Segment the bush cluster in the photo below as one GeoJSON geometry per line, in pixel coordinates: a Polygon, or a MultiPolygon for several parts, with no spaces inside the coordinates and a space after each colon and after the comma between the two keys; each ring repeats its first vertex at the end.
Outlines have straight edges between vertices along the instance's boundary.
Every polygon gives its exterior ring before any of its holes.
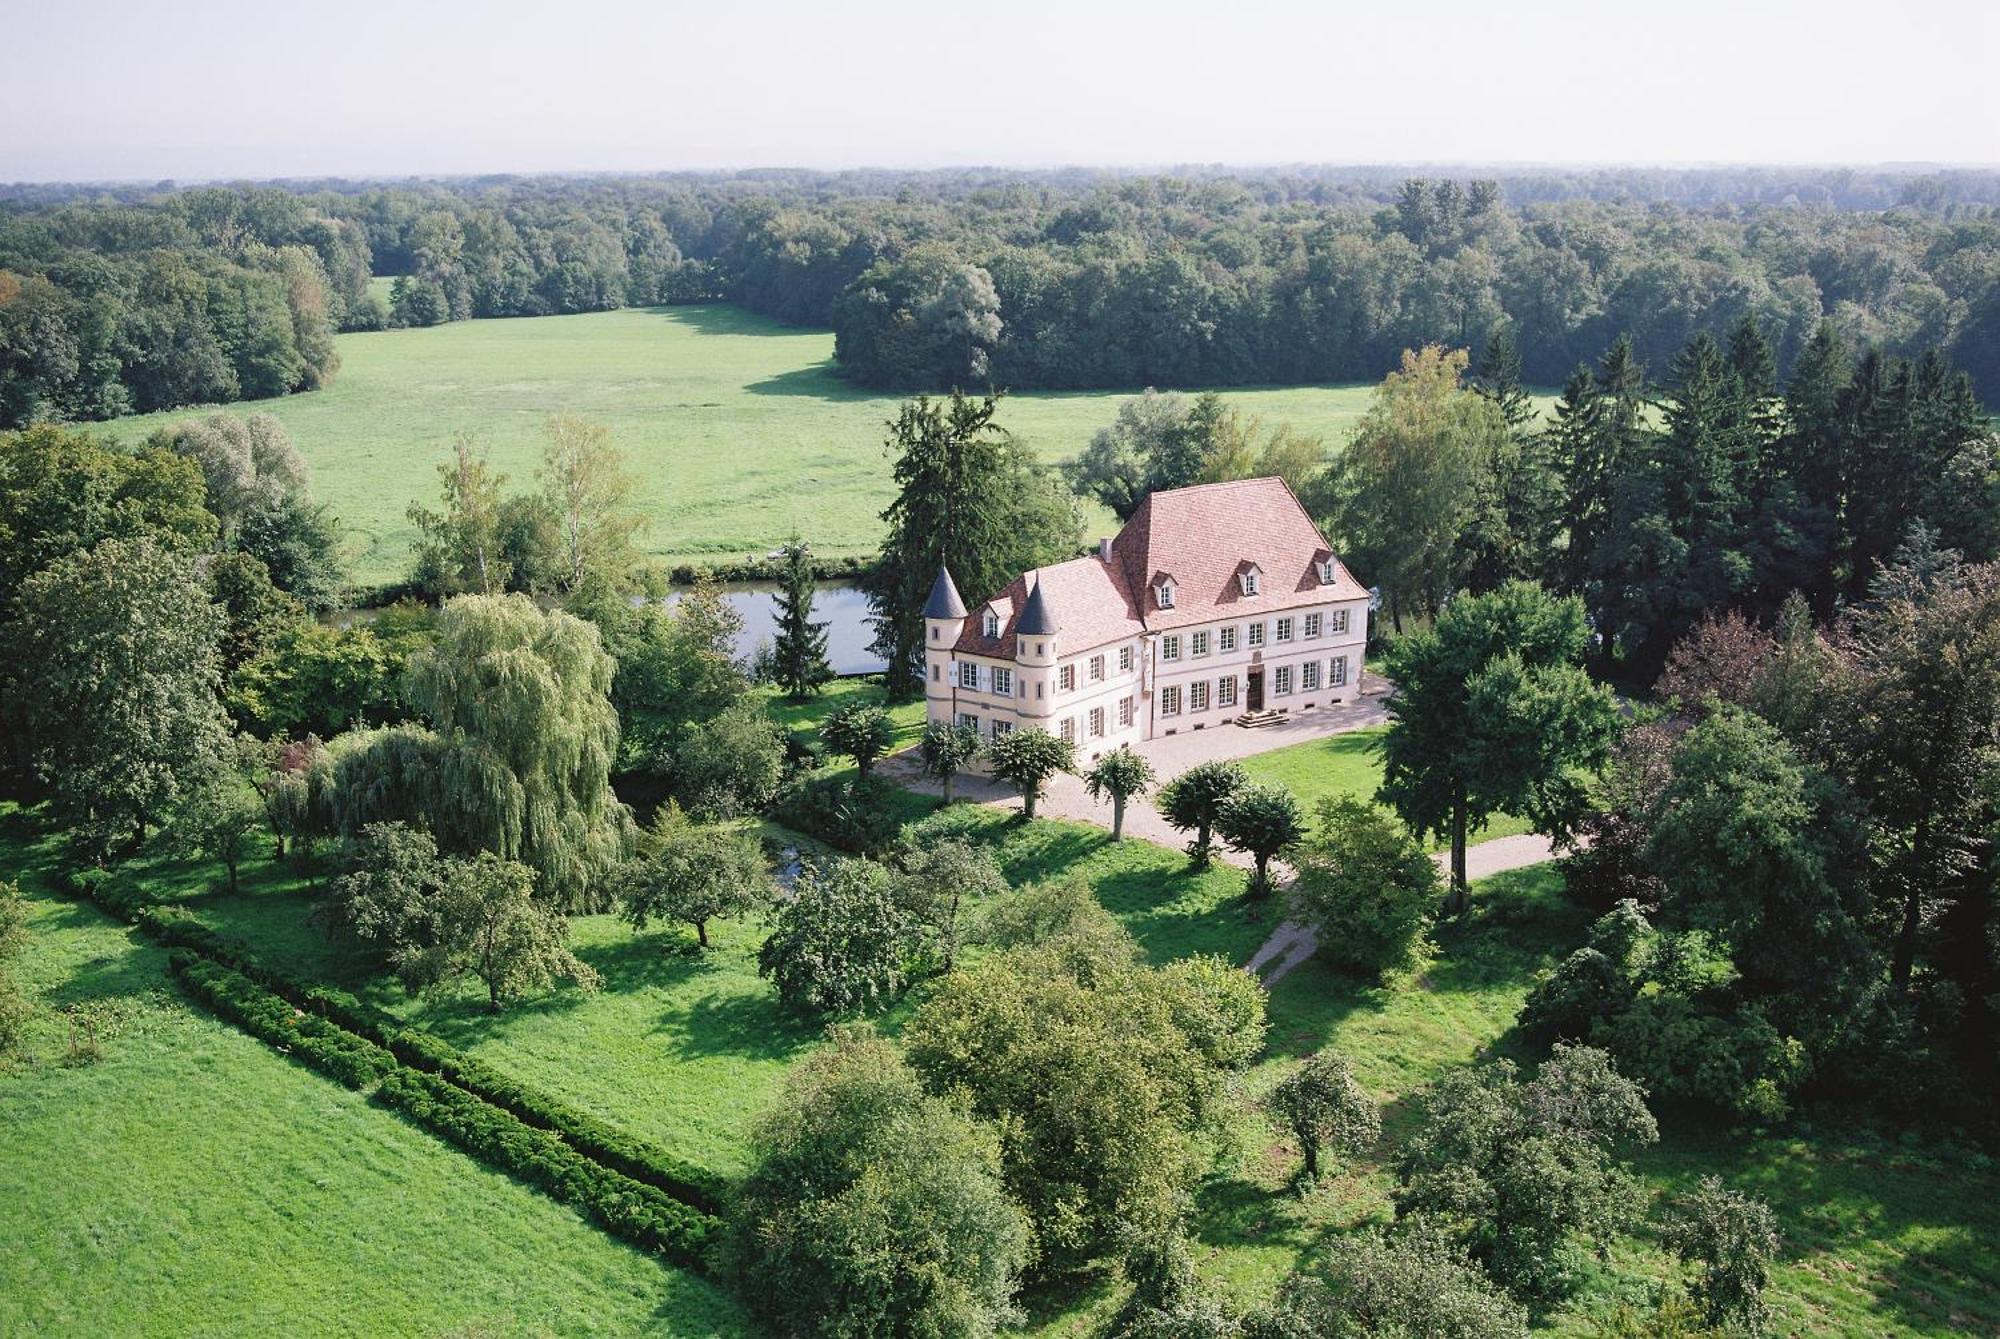
{"type": "Polygon", "coordinates": [[[891,785],[879,778],[838,772],[804,777],[787,786],[780,795],[772,814],[779,822],[848,852],[873,856],[889,849],[900,835],[900,824],[890,804],[891,785]]]}
{"type": "MultiPolygon", "coordinates": [[[[742,559],[705,564],[680,564],[670,568],[669,581],[676,586],[692,586],[706,580],[727,582],[778,581],[785,575],[785,559],[770,557],[746,557],[742,559]]],[[[847,556],[840,558],[812,558],[809,565],[815,580],[851,580],[860,578],[872,571],[876,560],[871,557],[847,556]]]]}

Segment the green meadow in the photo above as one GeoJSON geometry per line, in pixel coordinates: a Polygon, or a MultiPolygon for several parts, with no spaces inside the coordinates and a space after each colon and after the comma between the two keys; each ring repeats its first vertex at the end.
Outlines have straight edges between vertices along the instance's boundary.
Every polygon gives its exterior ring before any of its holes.
{"type": "MultiPolygon", "coordinates": [[[[405,513],[413,499],[434,506],[439,464],[459,431],[472,433],[519,488],[531,485],[547,416],[568,411],[605,423],[631,462],[651,525],[643,543],[672,562],[716,561],[763,553],[796,530],[828,557],[871,554],[880,543],[880,513],[893,495],[883,440],[900,398],[852,387],[834,372],[831,332],[788,327],[728,305],[619,310],[575,316],[459,322],[430,328],[341,335],[339,376],[321,392],[219,407],[231,414],[269,413],[279,418],[313,465],[317,492],[343,522],[355,580],[374,584],[401,576],[415,535],[405,513]]],[[[1007,397],[999,421],[1051,461],[1075,455],[1132,391],[1036,393],[1007,397]]],[[[1229,401],[1272,422],[1283,420],[1339,446],[1366,407],[1368,386],[1228,390],[1229,401]]],[[[186,409],[101,424],[103,431],[127,441],[203,409],[186,409]]],[[[1098,512],[1091,527],[1109,533],[1110,513],[1098,512]]]]}

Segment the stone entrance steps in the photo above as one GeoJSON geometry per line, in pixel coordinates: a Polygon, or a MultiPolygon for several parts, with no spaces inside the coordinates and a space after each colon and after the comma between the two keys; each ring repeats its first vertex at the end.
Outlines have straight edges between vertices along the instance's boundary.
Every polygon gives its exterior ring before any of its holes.
{"type": "Polygon", "coordinates": [[[1243,728],[1257,728],[1274,724],[1284,718],[1284,713],[1275,710],[1268,709],[1258,712],[1247,712],[1234,718],[1234,723],[1243,728]]]}

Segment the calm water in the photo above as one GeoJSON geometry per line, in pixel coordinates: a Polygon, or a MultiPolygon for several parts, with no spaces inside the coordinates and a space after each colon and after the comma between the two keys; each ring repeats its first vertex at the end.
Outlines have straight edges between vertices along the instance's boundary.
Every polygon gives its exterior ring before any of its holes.
{"type": "MultiPolygon", "coordinates": [[[[887,667],[884,661],[868,649],[874,635],[865,594],[853,584],[824,582],[816,589],[812,619],[827,625],[827,657],[836,675],[879,673],[887,667]]],[[[738,659],[747,663],[760,645],[775,641],[777,626],[777,585],[769,583],[744,583],[725,586],[726,597],[744,620],[735,648],[738,659]]],[[[669,602],[679,599],[678,593],[668,596],[669,602]]]]}

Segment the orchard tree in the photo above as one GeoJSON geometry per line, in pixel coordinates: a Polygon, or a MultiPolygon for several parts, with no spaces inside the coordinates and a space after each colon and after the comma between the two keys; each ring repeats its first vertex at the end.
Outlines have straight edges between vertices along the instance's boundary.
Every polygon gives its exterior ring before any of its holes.
{"type": "Polygon", "coordinates": [[[1231,848],[1252,857],[1253,871],[1248,891],[1255,898],[1270,893],[1269,864],[1272,858],[1287,854],[1305,835],[1304,816],[1291,792],[1279,786],[1252,784],[1236,792],[1223,806],[1216,822],[1217,831],[1231,848]]]}
{"type": "Polygon", "coordinates": [[[224,763],[230,737],[219,699],[222,611],[210,600],[194,559],[145,540],[109,539],[58,561],[22,585],[13,664],[35,764],[58,805],[101,855],[114,835],[124,834],[136,848],[151,825],[224,763]]]}
{"type": "Polygon", "coordinates": [[[889,751],[894,742],[895,726],[886,709],[874,704],[849,699],[835,707],[821,727],[821,738],[829,749],[854,760],[859,775],[869,777],[874,762],[889,751]]]}
{"type": "Polygon", "coordinates": [[[1376,974],[1411,967],[1442,894],[1442,879],[1436,864],[1402,824],[1376,806],[1348,795],[1321,798],[1313,832],[1296,847],[1290,858],[1296,875],[1288,891],[1291,918],[1314,928],[1322,957],[1357,972],[1376,974]]]}
{"type": "Polygon", "coordinates": [[[1285,1123],[1299,1141],[1304,1159],[1304,1178],[1309,1184],[1319,1180],[1322,1152],[1344,1159],[1356,1158],[1371,1149],[1381,1133],[1379,1107],[1355,1079],[1344,1056],[1329,1050],[1314,1054],[1279,1082],[1265,1101],[1266,1109],[1285,1123]]]}
{"type": "Polygon", "coordinates": [[[1769,1317],[1763,1294],[1768,1282],[1770,1265],[1782,1245],[1775,1215],[1762,1200],[1726,1188],[1718,1177],[1705,1175],[1695,1188],[1674,1197],[1668,1205],[1664,1237],[1670,1250],[1700,1271],[1688,1284],[1688,1291],[1708,1325],[1718,1330],[1737,1329],[1753,1335],[1763,1333],[1769,1317]]]}
{"type": "Polygon", "coordinates": [[[1155,779],[1155,774],[1146,760],[1127,746],[1122,745],[1103,756],[1084,776],[1086,788],[1093,799],[1110,798],[1113,806],[1112,841],[1121,841],[1126,806],[1129,799],[1143,795],[1155,779]]]}
{"type": "Polygon", "coordinates": [[[249,851],[253,834],[266,823],[265,809],[248,785],[232,771],[221,770],[197,784],[177,815],[172,832],[184,849],[222,861],[226,871],[229,891],[236,892],[240,865],[249,851]]]}
{"type": "Polygon", "coordinates": [[[1011,890],[991,849],[954,837],[925,842],[907,856],[892,880],[896,900],[911,918],[923,943],[922,956],[935,961],[939,969],[948,973],[953,968],[960,943],[960,909],[968,901],[975,906],[1000,900],[1011,890]]]}
{"type": "Polygon", "coordinates": [[[773,650],[776,680],[795,701],[805,701],[835,676],[826,658],[828,624],[810,619],[817,589],[809,550],[796,535],[783,547],[783,566],[776,601],[778,631],[773,650]]]}
{"type": "Polygon", "coordinates": [[[1616,1157],[1626,1145],[1654,1142],[1658,1131],[1640,1086],[1618,1074],[1603,1051],[1558,1044],[1532,1080],[1521,1082],[1511,1061],[1495,1061],[1450,1073],[1418,1095],[1416,1128],[1404,1144],[1398,1165],[1397,1213],[1429,1217],[1454,1235],[1503,1287],[1524,1302],[1543,1307],[1560,1301],[1577,1285],[1581,1245],[1600,1250],[1639,1213],[1643,1188],[1616,1157]]]}
{"type": "Polygon", "coordinates": [[[734,1195],[727,1261],[751,1306],[776,1333],[837,1339],[851,1334],[991,1336],[1019,1320],[1014,1300],[1017,1277],[1032,1256],[1030,1226],[1002,1187],[999,1136],[946,1099],[930,1095],[891,1042],[844,1028],[793,1071],[779,1104],[759,1122],[752,1139],[752,1168],[734,1195]]]}
{"type": "Polygon", "coordinates": [[[1018,786],[1023,800],[1023,818],[1034,819],[1037,802],[1047,781],[1058,773],[1073,771],[1076,765],[1075,745],[1036,726],[1004,733],[993,740],[987,752],[994,776],[1018,786]]]}
{"type": "Polygon", "coordinates": [[[957,774],[973,762],[982,748],[977,728],[962,724],[934,721],[927,724],[920,740],[919,755],[925,773],[940,780],[945,805],[952,804],[952,784],[957,774]]]}
{"type": "Polygon", "coordinates": [[[1376,1335],[1421,1336],[1425,1339],[1529,1339],[1528,1311],[1498,1288],[1450,1237],[1433,1224],[1406,1222],[1387,1232],[1372,1230],[1336,1236],[1321,1261],[1287,1279],[1272,1302],[1252,1317],[1246,1333],[1256,1339],[1289,1339],[1311,1335],[1315,1339],[1375,1339],[1376,1335]]]}
{"type": "Polygon", "coordinates": [[[1430,628],[1390,642],[1384,670],[1396,687],[1388,705],[1391,722],[1382,743],[1384,778],[1378,794],[1415,832],[1447,837],[1451,844],[1451,910],[1462,911],[1467,901],[1466,850],[1468,834],[1498,812],[1525,814],[1544,831],[1558,831],[1583,812],[1585,795],[1576,771],[1600,767],[1617,729],[1617,708],[1609,689],[1592,681],[1581,665],[1590,638],[1580,600],[1552,597],[1532,583],[1510,582],[1489,593],[1455,598],[1430,628]]]}
{"type": "Polygon", "coordinates": [[[884,868],[867,860],[842,858],[823,870],[809,864],[800,871],[789,898],[778,904],[769,935],[759,952],[759,975],[772,979],[785,1006],[796,1011],[823,1014],[842,1014],[886,1008],[908,986],[910,960],[919,947],[917,926],[897,897],[884,868]]]}
{"type": "Polygon", "coordinates": [[[641,855],[620,868],[613,880],[625,919],[641,931],[655,918],[693,925],[701,948],[709,947],[707,925],[711,919],[745,914],[768,904],[774,891],[771,876],[759,842],[749,833],[691,822],[670,805],[660,813],[652,829],[641,836],[641,855]]]}
{"type": "Polygon", "coordinates": [[[1170,826],[1182,831],[1194,830],[1195,836],[1188,849],[1195,868],[1206,868],[1211,857],[1212,834],[1228,801],[1250,784],[1247,772],[1234,760],[1212,760],[1197,764],[1167,784],[1159,793],[1157,807],[1170,826]]]}
{"type": "Polygon", "coordinates": [[[415,989],[438,994],[469,974],[487,986],[489,1011],[498,1013],[505,1003],[531,992],[551,989],[563,978],[589,993],[601,984],[596,971],[569,952],[567,920],[535,895],[535,871],[524,865],[483,852],[470,860],[447,859],[435,915],[437,940],[398,964],[399,975],[415,989]]]}

